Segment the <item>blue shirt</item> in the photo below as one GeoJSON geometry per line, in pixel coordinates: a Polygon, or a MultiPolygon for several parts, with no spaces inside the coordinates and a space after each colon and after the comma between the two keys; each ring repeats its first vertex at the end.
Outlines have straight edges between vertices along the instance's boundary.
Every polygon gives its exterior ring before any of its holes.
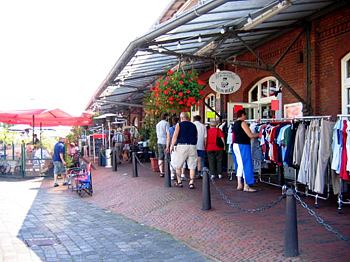
{"type": "Polygon", "coordinates": [[[170,143],[172,140],[172,138],[175,131],[175,124],[173,127],[172,125],[169,129],[170,139],[170,143]]]}
{"type": "Polygon", "coordinates": [[[197,130],[196,125],[189,121],[185,121],[179,123],[180,130],[177,138],[177,144],[185,144],[196,145],[197,143],[197,130]]]}
{"type": "Polygon", "coordinates": [[[65,146],[63,142],[57,142],[54,147],[53,160],[54,161],[58,161],[62,162],[61,158],[60,157],[60,153],[62,153],[64,158],[65,154],[65,146]]]}

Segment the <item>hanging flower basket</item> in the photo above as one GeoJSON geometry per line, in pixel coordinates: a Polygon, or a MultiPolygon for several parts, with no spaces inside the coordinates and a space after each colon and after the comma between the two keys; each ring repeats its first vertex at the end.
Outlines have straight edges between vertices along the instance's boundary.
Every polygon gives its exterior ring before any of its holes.
{"type": "Polygon", "coordinates": [[[159,79],[156,83],[151,89],[151,93],[146,99],[146,104],[152,109],[159,112],[169,111],[167,112],[185,111],[189,111],[192,105],[196,105],[200,102],[204,95],[204,91],[203,90],[206,84],[207,83],[198,78],[197,72],[193,70],[189,71],[177,70],[179,71],[168,70],[166,75],[159,79]]]}

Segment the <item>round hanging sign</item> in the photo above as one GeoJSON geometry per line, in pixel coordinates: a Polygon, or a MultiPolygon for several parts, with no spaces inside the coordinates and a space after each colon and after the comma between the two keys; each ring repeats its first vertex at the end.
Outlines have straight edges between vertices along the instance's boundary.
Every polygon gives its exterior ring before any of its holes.
{"type": "Polygon", "coordinates": [[[218,93],[223,94],[230,94],[235,92],[238,91],[241,86],[241,80],[239,76],[235,73],[230,71],[219,71],[210,76],[209,80],[209,84],[211,88],[212,89],[218,93]]]}

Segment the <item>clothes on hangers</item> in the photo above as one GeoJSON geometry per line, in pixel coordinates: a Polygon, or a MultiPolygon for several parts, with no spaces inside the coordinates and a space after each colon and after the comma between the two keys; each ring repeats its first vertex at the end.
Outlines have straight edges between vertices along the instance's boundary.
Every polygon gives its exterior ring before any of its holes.
{"type": "Polygon", "coordinates": [[[348,163],[350,158],[350,137],[349,139],[350,133],[350,122],[346,119],[341,119],[337,121],[334,127],[333,136],[334,141],[333,142],[333,156],[331,168],[338,174],[341,179],[346,180],[350,180],[350,174],[349,176],[350,167],[350,163],[348,163]]]}
{"type": "MultiPolygon", "coordinates": [[[[318,154],[318,159],[316,172],[315,179],[315,183],[313,189],[314,192],[318,193],[323,194],[326,183],[326,179],[328,170],[328,166],[332,151],[331,152],[332,147],[330,142],[332,138],[332,131],[334,126],[333,122],[323,119],[321,121],[320,136],[320,140],[318,154]]],[[[335,191],[334,188],[335,188],[333,185],[333,191],[335,191]]]]}

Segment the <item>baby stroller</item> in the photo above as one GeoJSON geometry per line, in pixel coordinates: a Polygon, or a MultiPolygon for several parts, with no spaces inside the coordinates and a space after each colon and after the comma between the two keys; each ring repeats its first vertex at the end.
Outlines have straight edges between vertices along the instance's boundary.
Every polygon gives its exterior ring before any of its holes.
{"type": "Polygon", "coordinates": [[[70,168],[68,171],[68,186],[72,191],[76,191],[80,197],[86,194],[92,196],[93,192],[92,182],[91,169],[91,164],[88,164],[87,167],[85,165],[81,165],[81,167],[77,168],[78,167],[70,168]]]}

